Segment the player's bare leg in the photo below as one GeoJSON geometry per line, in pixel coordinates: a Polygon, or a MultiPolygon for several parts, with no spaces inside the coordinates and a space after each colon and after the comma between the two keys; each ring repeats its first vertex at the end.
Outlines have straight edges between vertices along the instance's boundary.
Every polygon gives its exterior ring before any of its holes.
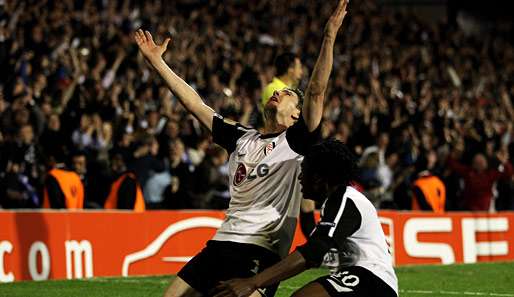
{"type": "Polygon", "coordinates": [[[330,296],[321,284],[317,283],[309,283],[309,284],[301,288],[295,292],[290,296],[293,297],[330,297],[330,296]]]}
{"type": "Polygon", "coordinates": [[[168,287],[164,294],[164,297],[198,297],[202,296],[199,292],[194,289],[182,279],[181,278],[177,276],[171,283],[168,287]]]}

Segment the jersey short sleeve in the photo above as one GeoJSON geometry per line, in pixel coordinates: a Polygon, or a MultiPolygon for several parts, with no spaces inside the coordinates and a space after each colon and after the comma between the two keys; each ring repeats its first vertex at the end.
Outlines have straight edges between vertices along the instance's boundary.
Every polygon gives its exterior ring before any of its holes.
{"type": "Polygon", "coordinates": [[[308,267],[318,267],[321,263],[325,254],[332,248],[338,248],[337,242],[342,242],[356,232],[361,227],[362,217],[355,203],[350,199],[343,199],[343,195],[338,191],[327,200],[323,210],[323,214],[320,221],[310,236],[306,244],[297,248],[298,250],[306,260],[308,267]]]}
{"type": "Polygon", "coordinates": [[[247,132],[250,131],[249,130],[237,122],[225,118],[218,114],[214,114],[213,118],[212,131],[213,141],[227,150],[229,154],[233,152],[236,148],[237,140],[247,132]]]}
{"type": "Polygon", "coordinates": [[[286,138],[292,150],[301,155],[305,155],[310,147],[315,144],[321,140],[321,124],[313,131],[311,133],[305,123],[303,116],[301,115],[298,121],[293,125],[287,129],[286,134],[286,138]]]}

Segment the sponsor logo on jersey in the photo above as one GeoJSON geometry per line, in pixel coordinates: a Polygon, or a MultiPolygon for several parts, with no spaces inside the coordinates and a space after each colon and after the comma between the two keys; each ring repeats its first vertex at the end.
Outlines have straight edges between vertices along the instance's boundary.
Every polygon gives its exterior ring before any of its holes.
{"type": "Polygon", "coordinates": [[[241,185],[243,181],[245,181],[247,178],[250,182],[258,177],[263,177],[269,174],[269,165],[265,164],[266,163],[260,164],[254,169],[253,169],[248,173],[247,174],[247,169],[245,165],[243,163],[239,163],[236,170],[233,180],[233,186],[237,186],[241,185]]]}
{"type": "Polygon", "coordinates": [[[245,179],[247,175],[246,168],[244,164],[243,163],[239,163],[234,176],[233,182],[234,186],[237,186],[241,184],[245,179]]]}

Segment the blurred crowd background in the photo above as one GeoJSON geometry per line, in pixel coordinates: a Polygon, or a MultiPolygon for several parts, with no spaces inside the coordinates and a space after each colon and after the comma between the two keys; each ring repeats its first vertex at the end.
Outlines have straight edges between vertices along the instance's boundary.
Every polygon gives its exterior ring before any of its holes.
{"type": "MultiPolygon", "coordinates": [[[[275,75],[274,58],[281,53],[292,52],[301,60],[303,71],[299,84],[304,90],[320,48],[324,25],[336,1],[264,0],[240,1],[206,1],[200,0],[150,1],[64,0],[0,1],[0,208],[41,208],[47,171],[56,166],[76,171],[85,187],[85,208],[102,208],[113,183],[120,174],[129,170],[134,172],[142,189],[147,209],[226,208],[229,200],[226,152],[212,143],[210,135],[182,107],[140,55],[131,35],[136,28],[148,29],[160,41],[169,36],[173,38],[165,57],[171,68],[193,86],[209,105],[226,117],[257,127],[261,124],[260,109],[262,91],[275,75]]],[[[347,143],[359,157],[360,175],[356,182],[378,208],[411,209],[416,183],[421,176],[436,176],[443,182],[446,195],[445,210],[514,210],[514,183],[511,158],[514,154],[514,56],[512,20],[494,19],[481,20],[464,14],[433,19],[421,16],[415,6],[396,10],[380,1],[358,0],[351,3],[335,48],[334,66],[327,95],[322,128],[323,138],[335,137],[347,143]]]]}

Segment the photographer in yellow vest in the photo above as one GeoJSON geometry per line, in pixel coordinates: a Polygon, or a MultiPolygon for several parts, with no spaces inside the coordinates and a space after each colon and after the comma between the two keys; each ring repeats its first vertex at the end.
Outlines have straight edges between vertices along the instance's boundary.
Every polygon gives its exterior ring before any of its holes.
{"type": "Polygon", "coordinates": [[[79,176],[76,172],[65,169],[65,166],[59,156],[50,156],[47,162],[47,166],[49,169],[45,180],[44,187],[43,208],[67,209],[72,210],[83,209],[84,205],[84,186],[79,176]]]}
{"type": "Polygon", "coordinates": [[[446,195],[446,186],[440,178],[434,174],[437,163],[437,155],[435,151],[432,150],[426,153],[426,157],[422,157],[417,163],[417,174],[413,181],[412,188],[413,195],[412,200],[412,210],[416,210],[431,211],[437,213],[442,213],[445,211],[446,195]]]}
{"type": "Polygon", "coordinates": [[[141,187],[134,173],[130,171],[127,171],[125,163],[122,155],[118,153],[113,155],[111,158],[111,168],[114,178],[114,180],[111,186],[109,194],[105,202],[104,207],[106,209],[130,209],[139,212],[145,211],[145,203],[141,187]]]}

